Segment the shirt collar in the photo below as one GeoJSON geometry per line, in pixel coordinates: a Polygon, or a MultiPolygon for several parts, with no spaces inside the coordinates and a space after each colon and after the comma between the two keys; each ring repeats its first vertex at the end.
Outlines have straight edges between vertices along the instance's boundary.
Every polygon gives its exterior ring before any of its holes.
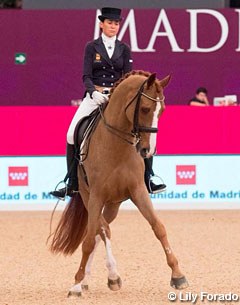
{"type": "Polygon", "coordinates": [[[102,32],[101,36],[104,43],[113,44],[115,43],[116,39],[116,35],[112,37],[108,37],[103,33],[102,32]]]}

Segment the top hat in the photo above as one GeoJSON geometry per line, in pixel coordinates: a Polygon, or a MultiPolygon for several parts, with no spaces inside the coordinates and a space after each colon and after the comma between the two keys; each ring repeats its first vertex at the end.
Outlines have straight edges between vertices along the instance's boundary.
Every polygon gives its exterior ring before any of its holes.
{"type": "Polygon", "coordinates": [[[120,21],[122,20],[121,13],[121,9],[117,8],[107,7],[105,7],[101,9],[101,13],[103,14],[98,16],[99,20],[103,22],[106,19],[114,20],[116,21],[120,21]]]}

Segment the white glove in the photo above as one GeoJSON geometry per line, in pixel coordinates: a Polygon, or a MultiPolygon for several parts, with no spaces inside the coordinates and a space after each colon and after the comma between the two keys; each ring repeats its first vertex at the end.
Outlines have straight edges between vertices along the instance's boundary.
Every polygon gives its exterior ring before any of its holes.
{"type": "Polygon", "coordinates": [[[95,103],[99,105],[105,103],[107,100],[108,102],[108,96],[99,92],[100,91],[95,91],[92,93],[92,97],[95,103]]]}

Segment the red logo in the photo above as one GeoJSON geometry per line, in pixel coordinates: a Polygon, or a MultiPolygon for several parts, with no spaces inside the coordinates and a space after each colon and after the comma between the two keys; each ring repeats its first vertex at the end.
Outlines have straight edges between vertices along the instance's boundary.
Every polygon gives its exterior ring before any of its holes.
{"type": "Polygon", "coordinates": [[[8,170],[8,176],[9,186],[28,186],[28,167],[9,167],[8,170]]]}
{"type": "Polygon", "coordinates": [[[196,166],[194,165],[177,165],[176,168],[176,184],[187,184],[191,185],[196,184],[196,166]]]}

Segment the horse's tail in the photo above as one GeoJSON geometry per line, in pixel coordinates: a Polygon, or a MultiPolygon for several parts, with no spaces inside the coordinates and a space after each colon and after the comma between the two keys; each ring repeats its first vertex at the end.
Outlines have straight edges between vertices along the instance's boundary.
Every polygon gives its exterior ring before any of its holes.
{"type": "Polygon", "coordinates": [[[55,231],[54,231],[50,249],[54,253],[62,253],[65,255],[69,255],[73,254],[85,237],[88,218],[88,213],[84,205],[80,194],[76,193],[70,200],[63,213],[55,231]]]}

